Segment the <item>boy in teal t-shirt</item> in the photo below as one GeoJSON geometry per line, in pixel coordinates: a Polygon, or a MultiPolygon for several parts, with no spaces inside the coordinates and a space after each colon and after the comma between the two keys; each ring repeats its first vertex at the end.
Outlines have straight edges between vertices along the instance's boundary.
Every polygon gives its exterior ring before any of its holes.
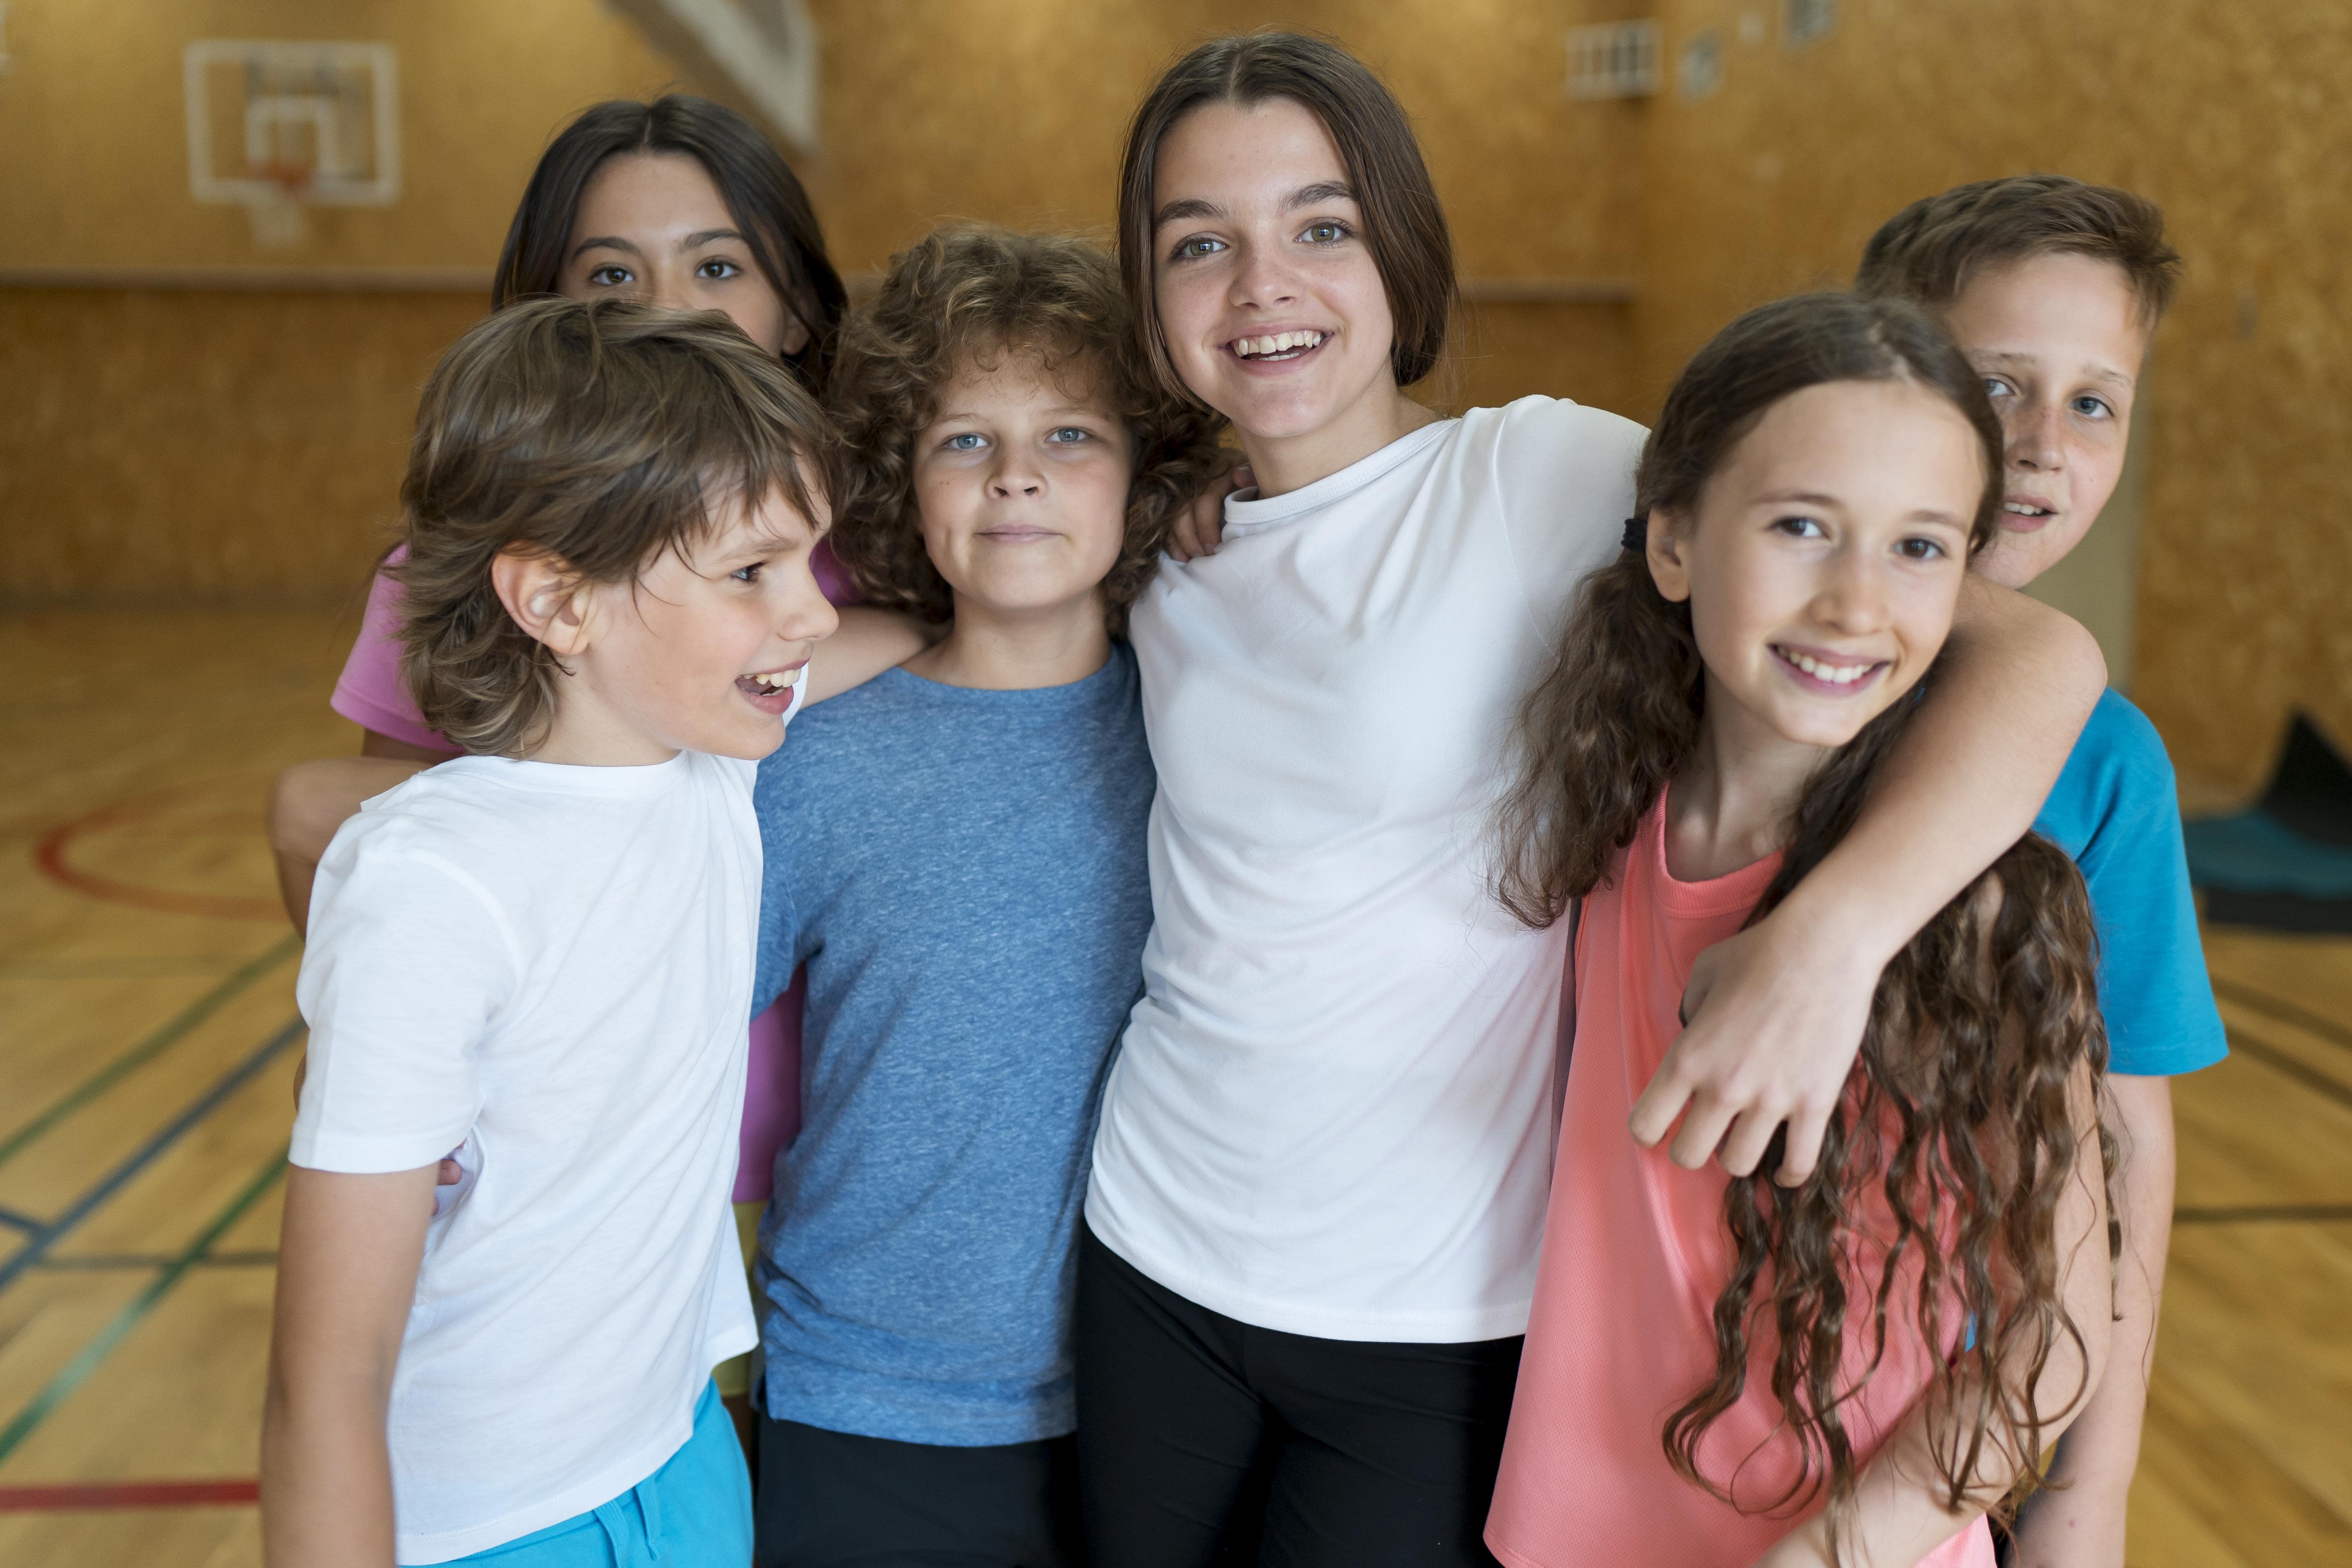
{"type": "MultiPolygon", "coordinates": [[[[1906,297],[1934,311],[1982,374],[2006,433],[2006,499],[2000,536],[1976,568],[2004,586],[2023,587],[2079,543],[2112,494],[2124,467],[2133,399],[2148,343],[2172,294],[2179,264],[2155,205],[2133,194],[2051,174],[1967,184],[1915,204],[1884,226],[1868,245],[1855,284],[1863,294],[1906,297]]],[[[2174,1161],[2168,1078],[2216,1063],[2228,1050],[2199,942],[2171,766],[2153,725],[2113,689],[2102,696],[2035,826],[2073,857],[2085,877],[2102,942],[2100,998],[2111,1045],[2108,1103],[2102,1111],[2124,1154],[2116,1192],[2124,1237],[2108,1373],[2060,1444],[2051,1477],[2070,1484],[2034,1495],[2012,1532],[2017,1564],[2121,1568],[2126,1498],[2137,1458],[2172,1209],[2174,1161]]]]}

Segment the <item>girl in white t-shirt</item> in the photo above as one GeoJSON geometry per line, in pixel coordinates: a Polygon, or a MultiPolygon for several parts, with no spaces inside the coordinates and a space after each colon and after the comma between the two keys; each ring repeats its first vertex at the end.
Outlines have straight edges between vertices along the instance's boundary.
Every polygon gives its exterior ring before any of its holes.
{"type": "MultiPolygon", "coordinates": [[[[1080,1435],[1090,1552],[1120,1568],[1200,1563],[1236,1549],[1272,1563],[1475,1563],[1532,1291],[1552,1148],[1560,939],[1516,925],[1488,897],[1487,830],[1516,703],[1539,669],[1581,575],[1615,556],[1643,431],[1617,416],[1541,397],[1444,420],[1404,394],[1441,360],[1455,299],[1446,225],[1402,110],[1367,68],[1328,42],[1261,32],[1203,45],[1171,68],[1137,113],[1121,174],[1120,242],[1125,279],[1160,374],[1233,422],[1257,484],[1228,500],[1222,547],[1158,577],[1131,618],[1160,789],[1150,826],[1155,920],[1139,1003],[1107,1091],[1088,1203],[1078,1311],[1080,1435]]],[[[1784,1179],[1810,1170],[1886,958],[2029,826],[2102,684],[2095,645],[2062,616],[1972,584],[1940,685],[1855,828],[1773,914],[1702,962],[1685,1033],[1634,1119],[1644,1142],[1680,1126],[1675,1157],[1752,1172],[1785,1121],[1784,1179]]]]}
{"type": "Polygon", "coordinates": [[[751,782],[799,700],[812,646],[836,624],[808,568],[826,513],[811,482],[831,447],[819,413],[782,364],[721,317],[550,299],[514,305],[468,331],[426,384],[404,484],[403,677],[428,723],[468,752],[375,798],[336,834],[320,864],[297,994],[311,1037],[291,1148],[262,1453],[264,1552],[273,1565],[453,1563],[493,1552],[502,1568],[572,1568],[618,1562],[740,1568],[752,1550],[749,1479],[709,1373],[756,1337],[727,1200],[735,1168],[762,861],[751,782]],[[454,1145],[462,1179],[436,1196],[436,1165],[454,1145]]]}

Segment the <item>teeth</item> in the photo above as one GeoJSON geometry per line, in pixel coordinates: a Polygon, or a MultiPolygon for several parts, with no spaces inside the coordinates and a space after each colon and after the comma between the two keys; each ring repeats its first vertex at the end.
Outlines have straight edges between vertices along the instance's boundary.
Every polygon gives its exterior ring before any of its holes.
{"type": "Polygon", "coordinates": [[[1798,668],[1814,678],[1836,684],[1848,684],[1859,679],[1874,667],[1870,665],[1839,666],[1827,664],[1793,650],[1782,649],[1782,656],[1798,668]]]}
{"type": "Polygon", "coordinates": [[[1327,339],[1327,334],[1318,331],[1292,331],[1237,340],[1233,345],[1235,353],[1242,357],[1264,357],[1315,347],[1327,339]]]}
{"type": "Polygon", "coordinates": [[[772,671],[756,674],[750,679],[774,690],[791,687],[795,671],[772,671]]]}
{"type": "Polygon", "coordinates": [[[2010,502],[2004,504],[2003,510],[2010,512],[2028,516],[2042,516],[2050,514],[2042,509],[2035,508],[2022,503],[2010,502]]]}

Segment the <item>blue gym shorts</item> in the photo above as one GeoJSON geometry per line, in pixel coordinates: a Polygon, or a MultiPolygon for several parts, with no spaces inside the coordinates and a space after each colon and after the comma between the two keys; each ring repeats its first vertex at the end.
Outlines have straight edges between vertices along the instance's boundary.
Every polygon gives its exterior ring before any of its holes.
{"type": "Polygon", "coordinates": [[[753,1551],[752,1507],[748,1467],[732,1425],[714,1385],[706,1385],[696,1407],[693,1430],[687,1443],[651,1477],[596,1509],[455,1562],[506,1568],[746,1568],[753,1551]]]}

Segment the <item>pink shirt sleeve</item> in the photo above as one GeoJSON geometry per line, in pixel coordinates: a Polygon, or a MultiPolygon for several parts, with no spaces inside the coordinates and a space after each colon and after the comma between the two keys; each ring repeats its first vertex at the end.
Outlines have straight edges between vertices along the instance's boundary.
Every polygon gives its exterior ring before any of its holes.
{"type": "MultiPolygon", "coordinates": [[[[420,747],[455,752],[458,748],[427,726],[399,680],[398,667],[402,588],[386,572],[379,569],[372,584],[360,632],[330,700],[332,710],[370,731],[420,747]]],[[[386,559],[387,567],[404,554],[404,545],[386,559]]]]}

